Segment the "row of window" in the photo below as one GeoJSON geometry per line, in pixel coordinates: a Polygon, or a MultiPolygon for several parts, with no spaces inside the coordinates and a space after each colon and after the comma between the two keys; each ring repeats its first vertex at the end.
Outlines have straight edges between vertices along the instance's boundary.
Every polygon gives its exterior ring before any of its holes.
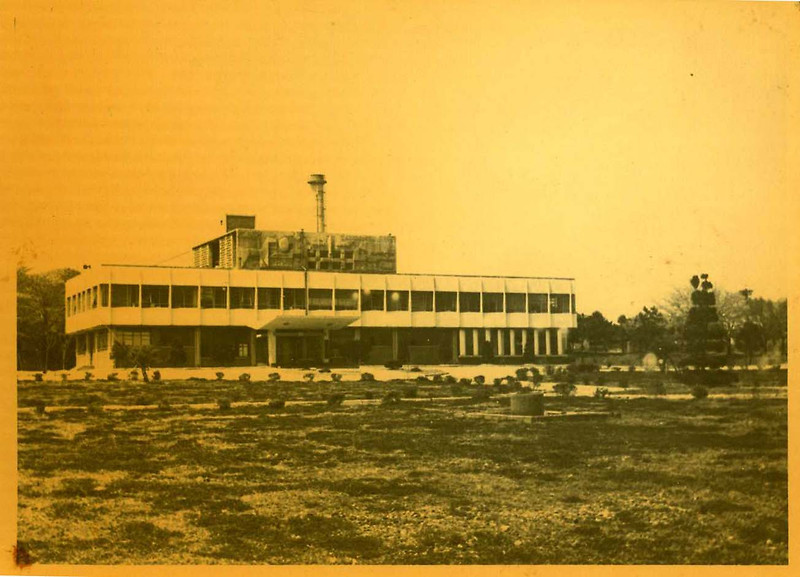
{"type": "MultiPolygon", "coordinates": [[[[435,291],[403,291],[332,289],[308,289],[308,310],[360,310],[369,311],[453,312],[514,313],[569,313],[575,310],[574,295],[537,293],[495,293],[435,291]]],[[[171,308],[198,308],[211,309],[263,309],[304,310],[306,306],[306,290],[301,288],[270,288],[207,286],[128,285],[111,284],[110,307],[171,308]]],[[[74,314],[98,306],[98,291],[100,296],[100,306],[105,307],[109,304],[109,285],[100,285],[67,299],[67,314],[74,314]]]]}

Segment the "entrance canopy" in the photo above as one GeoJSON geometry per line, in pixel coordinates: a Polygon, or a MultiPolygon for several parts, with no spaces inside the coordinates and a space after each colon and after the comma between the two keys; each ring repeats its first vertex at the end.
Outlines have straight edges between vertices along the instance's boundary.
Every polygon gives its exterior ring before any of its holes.
{"type": "Polygon", "coordinates": [[[283,315],[275,318],[266,324],[262,326],[260,330],[336,330],[344,328],[360,318],[356,316],[293,316],[283,315]]]}

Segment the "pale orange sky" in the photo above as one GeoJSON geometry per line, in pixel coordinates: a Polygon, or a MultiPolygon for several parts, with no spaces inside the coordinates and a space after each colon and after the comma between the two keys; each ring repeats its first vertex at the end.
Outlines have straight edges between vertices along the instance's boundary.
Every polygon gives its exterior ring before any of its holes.
{"type": "Polygon", "coordinates": [[[397,235],[399,272],[416,272],[577,277],[578,311],[601,310],[612,319],[656,302],[695,273],[708,272],[718,285],[735,291],[747,285],[759,296],[786,297],[788,256],[790,68],[796,65],[800,11],[794,4],[713,2],[403,2],[186,2],[178,9],[166,2],[22,2],[1,7],[0,154],[5,160],[0,185],[10,207],[4,242],[37,269],[100,263],[161,263],[221,231],[219,221],[226,212],[256,214],[259,229],[314,229],[314,199],[306,182],[310,173],[326,173],[329,231],[397,235]]]}

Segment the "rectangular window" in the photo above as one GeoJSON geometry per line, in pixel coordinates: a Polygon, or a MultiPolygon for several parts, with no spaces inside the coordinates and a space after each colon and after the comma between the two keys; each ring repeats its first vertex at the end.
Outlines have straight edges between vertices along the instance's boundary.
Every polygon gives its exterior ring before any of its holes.
{"type": "Polygon", "coordinates": [[[163,285],[142,285],[142,308],[169,308],[169,286],[163,285]]]}
{"type": "Polygon", "coordinates": [[[86,353],[87,345],[87,338],[85,334],[79,334],[76,339],[76,350],[77,354],[81,355],[86,353]]]}
{"type": "Polygon", "coordinates": [[[560,314],[563,313],[569,313],[570,303],[571,299],[569,294],[551,294],[550,305],[550,309],[552,313],[560,314]]]}
{"type": "Polygon", "coordinates": [[[243,357],[249,357],[249,344],[247,343],[238,343],[237,348],[238,357],[242,358],[243,357]]]}
{"type": "Polygon", "coordinates": [[[387,308],[388,311],[407,311],[409,306],[409,291],[388,291],[387,308]]]}
{"type": "Polygon", "coordinates": [[[133,285],[111,284],[111,307],[139,307],[139,285],[133,285]]]}
{"type": "Polygon", "coordinates": [[[435,310],[438,312],[457,312],[457,293],[444,291],[439,293],[438,290],[435,294],[435,310]]]}
{"type": "Polygon", "coordinates": [[[548,295],[545,293],[528,293],[528,313],[548,313],[548,295]]]}
{"type": "Polygon", "coordinates": [[[99,285],[100,293],[100,306],[105,307],[109,307],[109,286],[110,285],[106,284],[99,285]]]}
{"type": "Polygon", "coordinates": [[[506,293],[506,311],[509,313],[525,313],[525,293],[506,293]]]}
{"type": "Polygon", "coordinates": [[[71,302],[72,313],[73,315],[77,313],[77,296],[73,295],[71,302]]]}
{"type": "Polygon", "coordinates": [[[411,308],[412,312],[424,312],[433,311],[433,291],[411,291],[411,308]]]}
{"type": "Polygon", "coordinates": [[[284,310],[305,310],[305,289],[297,289],[293,288],[289,289],[283,289],[283,306],[284,310]]]}
{"type": "Polygon", "coordinates": [[[383,311],[384,309],[385,291],[381,290],[371,290],[367,289],[362,291],[361,296],[361,307],[362,311],[383,311]]]}
{"type": "Polygon", "coordinates": [[[336,310],[358,310],[358,291],[350,289],[336,289],[335,294],[335,306],[336,310]]]}
{"type": "Polygon", "coordinates": [[[309,289],[309,310],[331,310],[332,308],[333,293],[332,289],[309,289]]]}
{"type": "Polygon", "coordinates": [[[258,288],[258,309],[264,310],[265,309],[281,309],[281,288],[258,288]]]}
{"type": "Polygon", "coordinates": [[[218,309],[223,309],[227,308],[227,287],[201,287],[200,294],[200,302],[201,308],[218,309]]]}
{"type": "Polygon", "coordinates": [[[118,330],[115,333],[115,341],[120,342],[128,346],[140,347],[150,345],[150,331],[138,331],[132,330],[128,331],[118,330]]]}
{"type": "Polygon", "coordinates": [[[490,313],[503,312],[503,293],[482,293],[483,307],[483,313],[490,313]]]}
{"type": "Polygon", "coordinates": [[[459,292],[459,304],[460,312],[480,312],[480,300],[481,294],[476,292],[459,292]]]}
{"type": "Polygon", "coordinates": [[[171,287],[172,293],[172,308],[196,308],[198,305],[198,287],[194,286],[180,286],[176,285],[171,287]]]}
{"type": "Polygon", "coordinates": [[[91,289],[91,308],[93,309],[97,308],[98,304],[98,287],[96,286],[91,289]]]}
{"type": "Polygon", "coordinates": [[[253,309],[255,306],[255,287],[230,287],[230,309],[253,309]]]}
{"type": "Polygon", "coordinates": [[[108,330],[101,330],[96,333],[96,342],[97,350],[99,351],[108,349],[108,330]]]}

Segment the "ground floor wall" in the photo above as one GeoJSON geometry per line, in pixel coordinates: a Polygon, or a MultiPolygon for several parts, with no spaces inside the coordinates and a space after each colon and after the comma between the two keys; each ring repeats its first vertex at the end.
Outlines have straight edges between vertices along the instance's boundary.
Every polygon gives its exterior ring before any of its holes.
{"type": "Polygon", "coordinates": [[[137,327],[104,327],[76,334],[76,368],[113,369],[128,365],[120,359],[126,347],[151,346],[153,367],[208,367],[269,365],[274,366],[336,366],[381,365],[391,361],[418,365],[493,362],[500,363],[530,362],[535,358],[564,356],[569,329],[449,328],[360,327],[335,330],[254,330],[247,327],[137,327]]]}

